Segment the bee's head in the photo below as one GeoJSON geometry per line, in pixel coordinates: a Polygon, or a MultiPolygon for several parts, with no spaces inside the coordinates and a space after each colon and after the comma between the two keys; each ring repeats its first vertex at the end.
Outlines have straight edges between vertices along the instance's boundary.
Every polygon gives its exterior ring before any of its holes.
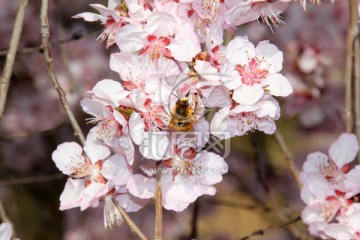
{"type": "Polygon", "coordinates": [[[176,105],[179,106],[183,106],[185,107],[189,106],[188,97],[184,97],[180,98],[178,101],[177,99],[176,105]]]}

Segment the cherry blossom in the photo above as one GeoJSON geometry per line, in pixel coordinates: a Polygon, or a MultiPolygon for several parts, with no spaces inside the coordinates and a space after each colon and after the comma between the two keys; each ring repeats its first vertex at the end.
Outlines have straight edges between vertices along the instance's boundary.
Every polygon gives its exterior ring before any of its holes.
{"type": "Polygon", "coordinates": [[[97,205],[98,199],[101,195],[105,194],[108,190],[107,180],[104,176],[110,170],[107,168],[112,168],[117,165],[113,163],[124,157],[117,155],[110,156],[110,149],[96,142],[88,141],[83,150],[80,145],[74,142],[68,142],[59,145],[57,149],[53,152],[52,157],[56,165],[62,172],[70,177],[60,198],[61,202],[60,209],[63,210],[80,206],[82,211],[91,205],[97,205]]]}
{"type": "Polygon", "coordinates": [[[221,109],[215,114],[212,120],[210,128],[212,134],[220,138],[224,138],[226,135],[221,134],[224,132],[229,132],[228,137],[240,136],[245,134],[249,131],[253,131],[258,130],[262,131],[268,134],[274,133],[276,129],[275,122],[280,116],[280,109],[278,104],[276,100],[269,95],[265,95],[264,97],[255,104],[251,105],[243,105],[241,104],[228,106],[221,109]]]}
{"type": "MultiPolygon", "coordinates": [[[[276,129],[275,121],[280,117],[280,106],[273,96],[285,97],[292,93],[292,88],[287,79],[281,74],[283,59],[282,51],[268,41],[262,41],[256,47],[245,37],[237,37],[224,46],[223,30],[234,31],[238,25],[260,18],[269,26],[283,23],[279,15],[288,5],[285,0],[272,2],[265,0],[150,0],[110,0],[107,7],[97,4],[91,4],[100,14],[86,13],[78,14],[73,18],[83,18],[87,21],[100,21],[106,28],[98,39],[107,42],[106,48],[116,43],[118,50],[110,55],[109,68],[119,74],[120,82],[108,79],[100,80],[89,93],[89,97],[81,101],[82,109],[89,115],[88,122],[96,125],[89,131],[84,148],[75,142],[61,143],[53,153],[53,160],[58,168],[69,177],[64,190],[60,197],[60,210],[78,207],[82,210],[92,207],[104,206],[104,224],[107,229],[124,222],[119,206],[128,212],[139,211],[154,195],[156,182],[150,170],[140,166],[149,177],[136,173],[140,159],[134,159],[136,146],[145,161],[162,161],[163,169],[161,178],[162,192],[162,201],[164,208],[178,212],[184,210],[201,195],[213,195],[217,192],[214,185],[222,181],[222,175],[228,172],[228,165],[222,157],[205,149],[210,138],[210,132],[221,139],[240,136],[257,129],[271,135],[276,129]],[[204,116],[208,108],[219,108],[210,123],[204,116]]],[[[307,184],[302,195],[309,205],[315,201],[327,203],[329,197],[334,199],[334,209],[347,209],[349,202],[358,192],[353,191],[351,196],[344,191],[355,186],[357,169],[348,173],[349,177],[343,184],[343,192],[332,189],[332,185],[324,178],[330,190],[320,196],[314,193],[309,176],[313,174],[323,179],[320,173],[303,173],[303,179],[307,184]]],[[[329,222],[323,221],[323,235],[329,222]]],[[[340,160],[340,155],[335,151],[333,155],[340,160]]],[[[334,217],[337,212],[331,212],[334,217]]]]}
{"type": "Polygon", "coordinates": [[[344,133],[330,146],[329,153],[329,157],[323,153],[317,152],[308,155],[308,157],[303,167],[303,171],[299,177],[303,185],[301,192],[301,198],[307,205],[302,212],[302,218],[304,222],[309,225],[309,230],[311,234],[319,236],[325,239],[331,238],[338,239],[358,239],[359,226],[356,217],[358,213],[359,203],[357,196],[360,192],[358,177],[358,166],[351,170],[350,162],[354,159],[359,149],[359,146],[355,135],[344,133]]]}
{"type": "MultiPolygon", "coordinates": [[[[101,35],[96,39],[100,42],[104,42],[106,39],[106,48],[108,48],[114,44],[115,44],[115,38],[118,33],[119,29],[125,25],[129,23],[129,19],[127,16],[127,10],[126,5],[122,4],[118,4],[118,2],[114,0],[110,0],[108,7],[106,7],[100,4],[90,4],[90,6],[97,10],[101,14],[96,14],[88,12],[75,15],[73,18],[82,18],[86,21],[92,22],[95,21],[100,21],[105,27],[105,29],[101,35]]],[[[131,23],[131,18],[130,21],[131,23]]]]}
{"type": "Polygon", "coordinates": [[[160,57],[173,58],[179,61],[190,61],[200,50],[200,43],[198,37],[194,32],[191,24],[185,22],[181,24],[181,28],[177,27],[177,22],[174,16],[168,13],[162,12],[154,12],[149,15],[147,24],[144,27],[141,23],[128,25],[120,29],[116,39],[116,43],[121,51],[129,51],[131,52],[140,51],[140,54],[147,56],[153,61],[157,61],[160,57]]]}
{"type": "Polygon", "coordinates": [[[238,103],[248,105],[252,105],[262,98],[266,90],[272,95],[285,97],[292,93],[292,88],[288,81],[283,75],[279,73],[282,69],[283,55],[275,45],[271,44],[267,41],[263,41],[258,44],[256,48],[248,39],[246,35],[245,37],[235,37],[226,48],[225,55],[228,60],[229,61],[222,66],[220,66],[221,72],[221,79],[224,83],[226,87],[233,91],[233,99],[238,103]]]}
{"type": "Polygon", "coordinates": [[[97,126],[91,130],[91,134],[95,139],[99,139],[109,146],[114,147],[118,153],[124,153],[126,156],[130,164],[132,164],[134,160],[134,148],[129,135],[128,124],[128,120],[133,110],[132,104],[128,97],[130,93],[123,88],[120,83],[110,80],[103,80],[98,82],[90,93],[92,94],[92,98],[88,99],[82,99],[81,104],[84,111],[95,117],[87,119],[91,123],[97,123],[97,126]]]}
{"type": "Polygon", "coordinates": [[[217,155],[206,151],[202,151],[196,155],[195,150],[196,149],[188,148],[184,150],[176,149],[173,157],[165,161],[165,165],[167,168],[162,175],[163,197],[163,205],[165,209],[177,211],[183,211],[189,204],[193,202],[199,197],[205,194],[210,195],[214,195],[216,191],[214,184],[219,183],[222,179],[222,174],[226,173],[228,167],[224,159],[217,155]]]}
{"type": "Polygon", "coordinates": [[[263,22],[270,26],[284,23],[279,15],[289,6],[287,2],[292,0],[281,0],[272,2],[267,0],[239,0],[241,1],[233,0],[229,0],[225,2],[228,10],[225,16],[225,21],[227,24],[236,26],[261,18],[263,22]]]}
{"type": "Polygon", "coordinates": [[[348,173],[350,169],[350,162],[353,161],[359,149],[358,141],[354,135],[350,134],[343,133],[336,142],[332,144],[329,150],[329,157],[321,152],[317,152],[309,154],[306,161],[303,166],[304,173],[318,172],[320,173],[339,190],[345,190],[344,183],[345,178],[346,180],[346,173],[348,173]]]}

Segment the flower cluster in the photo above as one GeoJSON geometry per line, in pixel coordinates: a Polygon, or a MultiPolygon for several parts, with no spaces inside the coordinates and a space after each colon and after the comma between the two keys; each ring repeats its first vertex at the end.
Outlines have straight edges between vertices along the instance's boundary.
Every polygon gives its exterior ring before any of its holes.
{"type": "Polygon", "coordinates": [[[233,30],[241,24],[260,18],[269,25],[283,22],[278,15],[288,6],[285,2],[217,0],[128,0],[120,1],[110,0],[107,7],[97,4],[90,5],[101,14],[84,13],[74,16],[89,21],[100,21],[106,28],[97,40],[106,42],[106,48],[116,44],[119,50],[110,57],[110,68],[119,74],[121,82],[107,79],[98,82],[89,93],[89,97],[81,101],[82,109],[91,116],[87,121],[96,125],[89,132],[84,149],[75,142],[60,144],[53,154],[53,159],[59,169],[70,177],[60,198],[62,210],[77,207],[84,209],[104,204],[105,227],[110,227],[115,224],[121,224],[122,218],[114,204],[115,200],[127,211],[138,211],[155,193],[155,162],[161,161],[163,165],[161,181],[162,187],[162,202],[165,209],[181,211],[203,194],[213,195],[217,192],[213,185],[222,181],[222,176],[229,168],[221,155],[209,151],[207,143],[212,134],[222,139],[243,135],[249,131],[260,130],[271,135],[276,129],[274,121],[280,117],[280,106],[273,96],[285,97],[292,93],[292,88],[286,78],[281,74],[283,54],[276,46],[264,40],[255,47],[246,36],[234,38],[227,46],[223,45],[223,30],[233,30]],[[207,108],[220,108],[210,123],[204,116],[207,108]],[[145,160],[143,165],[134,158],[137,148],[145,160]]]}
{"type": "Polygon", "coordinates": [[[342,240],[360,239],[360,226],[359,224],[360,210],[359,196],[360,192],[360,166],[351,167],[351,163],[357,154],[359,147],[356,136],[352,134],[344,133],[331,146],[329,150],[329,156],[320,152],[316,152],[309,154],[303,168],[300,178],[303,185],[301,193],[301,198],[307,205],[302,212],[302,218],[304,223],[308,224],[310,233],[325,239],[344,239],[342,240]]]}

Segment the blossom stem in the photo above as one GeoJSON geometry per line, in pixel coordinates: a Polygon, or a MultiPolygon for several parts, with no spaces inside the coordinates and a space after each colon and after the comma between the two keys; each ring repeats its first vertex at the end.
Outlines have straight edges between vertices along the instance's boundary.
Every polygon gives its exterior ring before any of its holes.
{"type": "Polygon", "coordinates": [[[137,235],[141,240],[147,240],[146,236],[142,233],[142,232],[132,220],[128,214],[126,212],[119,204],[114,198],[112,200],[116,208],[120,213],[124,220],[128,225],[133,233],[137,235]]]}
{"type": "Polygon", "coordinates": [[[67,115],[74,130],[76,135],[79,137],[80,142],[84,145],[85,143],[85,138],[79,125],[74,115],[66,98],[65,92],[60,85],[57,79],[53,69],[53,64],[50,49],[49,36],[48,11],[48,0],[42,0],[41,10],[40,14],[42,47],[45,59],[47,64],[48,70],[49,75],[53,83],[53,85],[58,94],[60,102],[67,115]]]}
{"type": "Polygon", "coordinates": [[[162,171],[163,163],[162,161],[158,161],[156,164],[157,168],[156,179],[156,183],[155,202],[155,209],[156,213],[155,220],[155,233],[154,240],[161,240],[162,238],[162,194],[161,183],[162,171]]]}
{"type": "Polygon", "coordinates": [[[358,4],[357,0],[349,0],[349,10],[350,24],[349,29],[347,35],[347,52],[346,56],[345,77],[345,105],[346,127],[346,132],[352,133],[353,129],[354,119],[353,120],[354,99],[353,86],[355,81],[354,80],[355,76],[354,71],[355,65],[354,60],[355,52],[355,43],[359,33],[358,24],[357,22],[358,18],[358,8],[357,4],[358,4]]]}
{"type": "Polygon", "coordinates": [[[20,38],[23,26],[25,11],[28,1],[29,0],[20,0],[18,9],[10,42],[9,50],[7,54],[3,72],[1,77],[0,86],[0,120],[4,114],[7,95],[10,83],[10,79],[12,74],[14,64],[20,38]]]}
{"type": "Polygon", "coordinates": [[[294,161],[294,160],[293,156],[284,140],[284,139],[281,133],[277,130],[274,135],[274,136],[280,147],[285,156],[288,161],[288,167],[290,172],[294,179],[296,183],[298,188],[301,189],[302,187],[302,185],[299,179],[299,171],[294,161]]]}

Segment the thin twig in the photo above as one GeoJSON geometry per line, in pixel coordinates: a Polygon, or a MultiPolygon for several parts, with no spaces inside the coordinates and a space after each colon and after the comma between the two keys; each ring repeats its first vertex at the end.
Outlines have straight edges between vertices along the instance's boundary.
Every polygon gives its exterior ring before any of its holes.
{"type": "MultiPolygon", "coordinates": [[[[73,114],[67,101],[66,96],[64,91],[59,84],[53,70],[52,58],[51,57],[49,45],[49,28],[47,10],[48,12],[48,0],[42,0],[41,11],[40,15],[41,25],[42,44],[42,48],[44,52],[45,59],[47,63],[48,69],[49,74],[53,82],[54,87],[57,92],[59,96],[60,101],[64,109],[67,114],[75,132],[78,136],[83,146],[85,143],[85,138],[73,114]]],[[[134,234],[135,233],[141,240],[148,240],[145,236],[122,208],[117,202],[117,201],[113,199],[114,204],[134,234]]]]}
{"type": "Polygon", "coordinates": [[[52,80],[54,87],[58,94],[61,104],[65,111],[75,132],[75,135],[79,136],[80,141],[84,146],[85,142],[85,138],[77,121],[74,115],[66,98],[66,94],[60,85],[54,73],[52,59],[50,51],[49,42],[49,33],[48,14],[47,16],[48,8],[48,0],[42,0],[41,11],[40,15],[41,23],[42,47],[44,51],[44,56],[48,67],[48,71],[49,75],[52,80]]]}
{"type": "MultiPolygon", "coordinates": [[[[287,222],[292,219],[292,214],[288,211],[286,211],[284,204],[285,202],[282,196],[278,195],[274,188],[269,188],[266,183],[266,179],[261,178],[263,177],[258,177],[260,186],[263,188],[266,194],[266,204],[271,206],[275,211],[273,212],[277,213],[278,217],[280,221],[287,222]]],[[[267,158],[264,151],[256,140],[255,136],[253,136],[253,142],[255,153],[255,162],[260,163],[260,159],[267,158]]],[[[303,240],[303,238],[301,235],[301,231],[293,226],[289,226],[289,230],[293,236],[303,240]]],[[[285,150],[287,158],[292,156],[285,143],[281,135],[280,136],[279,143],[285,150]]],[[[299,178],[296,177],[295,180],[299,178]]],[[[264,161],[265,163],[268,161],[264,161]]]]}
{"type": "Polygon", "coordinates": [[[352,133],[354,121],[353,116],[353,106],[354,108],[353,100],[354,102],[353,96],[354,96],[353,92],[354,76],[353,72],[354,66],[354,50],[355,40],[359,34],[358,23],[357,24],[358,18],[358,0],[349,0],[349,6],[350,24],[347,36],[347,50],[346,54],[345,79],[345,105],[346,127],[346,132],[352,133]]]}
{"type": "Polygon", "coordinates": [[[64,178],[65,176],[61,173],[55,173],[57,174],[53,174],[41,176],[34,176],[21,178],[9,179],[4,180],[0,180],[0,187],[4,187],[16,185],[28,184],[44,182],[52,181],[64,178]]]}
{"type": "MultiPolygon", "coordinates": [[[[50,46],[53,47],[61,46],[67,43],[74,41],[79,40],[85,37],[91,36],[99,33],[99,31],[95,31],[88,34],[84,34],[83,35],[82,30],[78,30],[74,32],[73,32],[71,36],[52,43],[49,43],[50,46]]],[[[43,50],[41,45],[39,46],[27,47],[19,49],[16,51],[16,55],[23,54],[28,54],[30,53],[37,52],[41,53],[43,50]]],[[[4,50],[0,51],[0,57],[6,56],[8,54],[9,50],[4,50]]]]}
{"type": "Polygon", "coordinates": [[[137,226],[132,220],[126,212],[119,204],[115,199],[112,199],[113,202],[115,206],[120,213],[124,220],[130,228],[132,232],[138,236],[141,240],[147,240],[147,238],[137,226]]]}
{"type": "Polygon", "coordinates": [[[162,169],[163,165],[162,161],[158,161],[156,164],[157,169],[156,178],[156,183],[155,202],[155,212],[156,210],[155,217],[155,233],[154,240],[161,240],[162,238],[162,189],[161,185],[162,169]]]}
{"type": "Polygon", "coordinates": [[[192,216],[191,229],[190,237],[189,238],[190,240],[195,239],[198,237],[198,222],[200,206],[200,201],[201,200],[197,199],[194,204],[193,212],[192,216]]]}
{"type": "Polygon", "coordinates": [[[253,237],[257,236],[261,236],[274,231],[276,230],[280,230],[285,228],[301,220],[301,218],[299,215],[298,217],[289,222],[283,224],[276,227],[270,226],[264,229],[254,231],[253,233],[240,239],[241,240],[247,240],[252,238],[253,237]]]}
{"type": "MultiPolygon", "coordinates": [[[[354,112],[355,116],[355,132],[357,136],[358,139],[360,139],[360,51],[359,36],[358,36],[355,41],[354,50],[354,78],[355,82],[354,86],[355,90],[354,92],[355,96],[355,108],[354,112]]],[[[358,151],[357,159],[357,163],[359,163],[360,165],[360,154],[358,151]]]]}
{"type": "Polygon", "coordinates": [[[225,200],[207,199],[206,201],[202,201],[203,203],[208,204],[212,204],[217,205],[234,208],[245,210],[252,210],[250,211],[257,210],[267,212],[271,211],[271,208],[266,206],[262,206],[257,204],[247,204],[230,201],[225,200]]]}
{"type": "Polygon", "coordinates": [[[284,140],[284,139],[281,133],[277,130],[274,135],[275,138],[278,143],[288,162],[288,167],[290,172],[294,179],[296,183],[298,188],[301,189],[302,185],[299,179],[299,171],[295,163],[293,156],[284,140]]]}
{"type": "Polygon", "coordinates": [[[23,26],[25,11],[28,1],[29,0],[20,0],[18,9],[11,38],[10,42],[9,51],[7,54],[5,64],[1,78],[0,85],[0,120],[4,114],[5,108],[6,100],[11,77],[17,49],[21,34],[23,26]]]}

